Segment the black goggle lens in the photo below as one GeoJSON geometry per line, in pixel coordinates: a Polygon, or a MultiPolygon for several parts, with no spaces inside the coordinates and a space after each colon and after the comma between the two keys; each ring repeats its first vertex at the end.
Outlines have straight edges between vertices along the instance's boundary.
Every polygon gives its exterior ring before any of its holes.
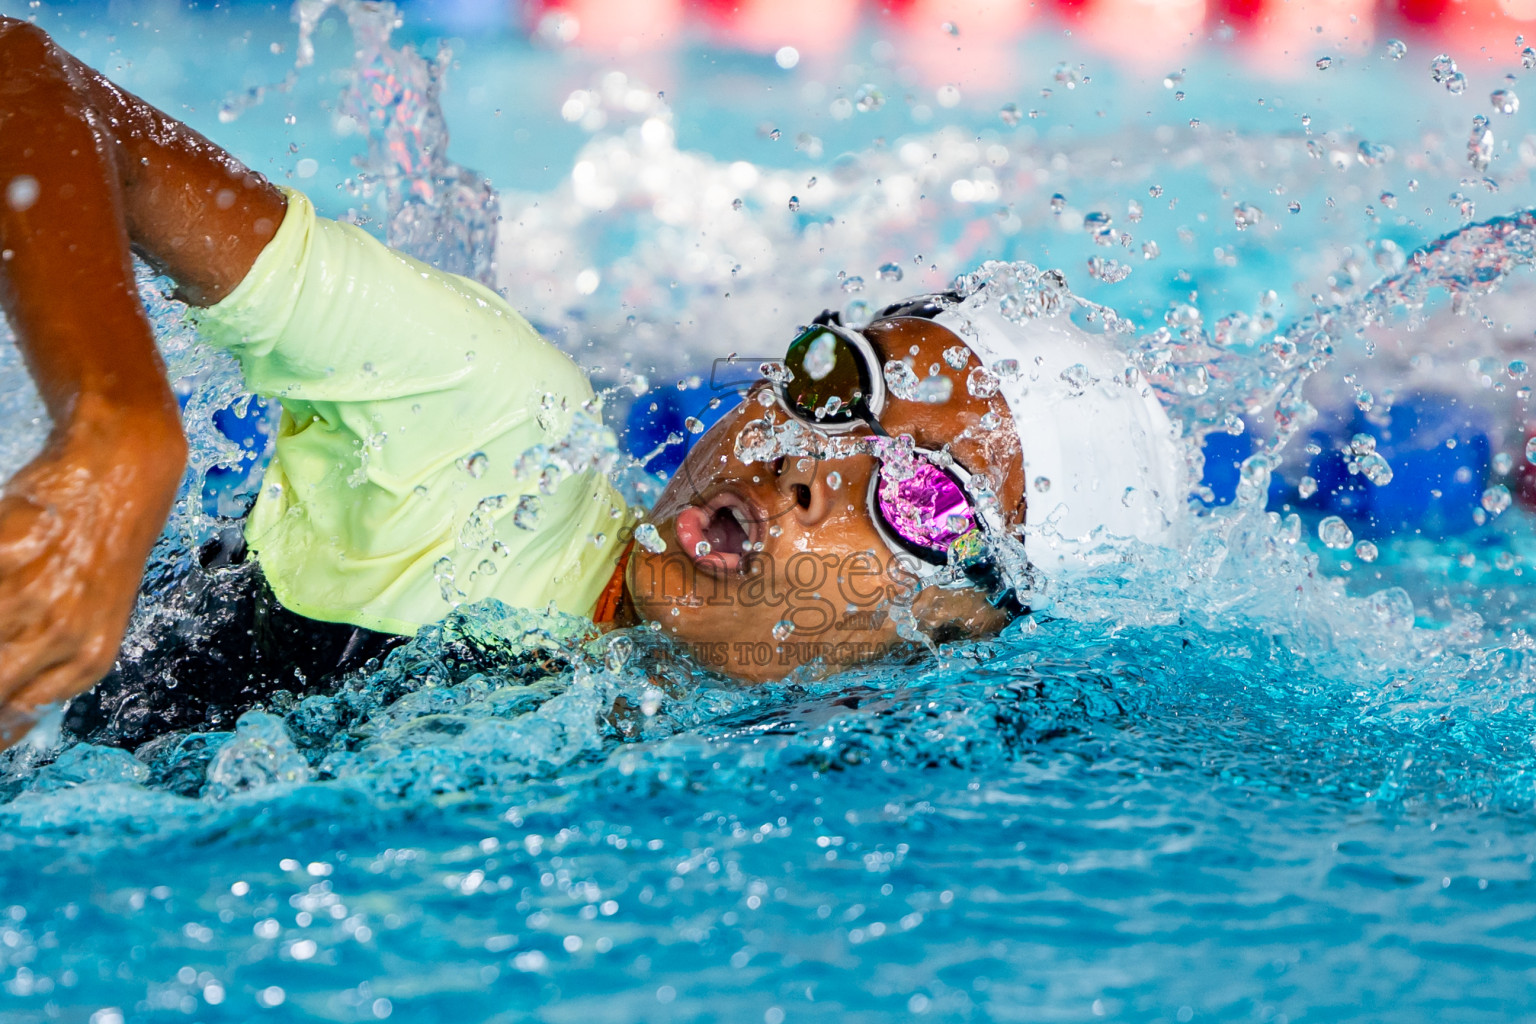
{"type": "Polygon", "coordinates": [[[857,419],[870,386],[866,369],[858,351],[837,333],[823,326],[814,326],[792,341],[783,362],[792,379],[779,387],[782,397],[796,414],[813,423],[842,424],[857,419]]]}

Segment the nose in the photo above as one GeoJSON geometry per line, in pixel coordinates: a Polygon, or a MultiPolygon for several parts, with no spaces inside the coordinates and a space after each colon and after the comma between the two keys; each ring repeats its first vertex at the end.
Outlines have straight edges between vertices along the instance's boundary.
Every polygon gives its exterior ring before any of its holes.
{"type": "Polygon", "coordinates": [[[827,518],[833,511],[837,490],[827,479],[834,470],[826,463],[808,456],[791,456],[783,457],[776,461],[774,486],[778,492],[792,501],[789,512],[802,526],[813,527],[827,518]]]}

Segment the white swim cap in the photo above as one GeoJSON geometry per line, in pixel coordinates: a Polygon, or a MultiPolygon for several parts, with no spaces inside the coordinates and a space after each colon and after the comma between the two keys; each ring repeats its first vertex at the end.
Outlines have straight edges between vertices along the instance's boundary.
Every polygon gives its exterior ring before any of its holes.
{"type": "Polygon", "coordinates": [[[1072,323],[1066,315],[1015,322],[1006,319],[982,292],[936,317],[937,322],[959,335],[988,369],[1007,359],[1017,361],[1018,374],[1000,373],[1000,392],[1011,412],[1022,449],[1026,486],[1025,549],[1031,563],[1049,574],[1088,568],[1113,560],[1116,546],[1130,539],[1167,547],[1188,501],[1183,463],[1170,421],[1150,385],[1122,352],[1072,323]]]}

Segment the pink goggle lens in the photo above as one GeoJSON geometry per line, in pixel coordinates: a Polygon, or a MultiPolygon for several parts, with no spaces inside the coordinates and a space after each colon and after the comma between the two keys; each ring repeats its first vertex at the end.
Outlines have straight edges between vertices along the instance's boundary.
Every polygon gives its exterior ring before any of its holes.
{"type": "Polygon", "coordinates": [[[903,480],[895,480],[882,464],[877,490],[878,510],[887,527],[901,539],[912,546],[930,551],[942,558],[955,539],[977,528],[975,514],[962,488],[952,475],[929,463],[918,460],[911,476],[903,480]]]}

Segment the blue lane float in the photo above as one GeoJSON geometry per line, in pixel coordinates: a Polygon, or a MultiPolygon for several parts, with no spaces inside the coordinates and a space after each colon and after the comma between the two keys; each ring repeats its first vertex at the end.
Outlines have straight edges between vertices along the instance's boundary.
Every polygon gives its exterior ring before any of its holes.
{"type": "Polygon", "coordinates": [[[687,452],[703,433],[739,404],[743,395],[736,389],[715,390],[709,386],[710,375],[706,373],[685,378],[681,387],[657,387],[636,399],[627,412],[624,442],[629,453],[636,458],[645,458],[655,453],[647,464],[648,468],[669,478],[680,466],[687,452]]]}
{"type": "MultiPolygon", "coordinates": [[[[1273,476],[1268,505],[1275,511],[1295,510],[1320,516],[1337,515],[1347,522],[1356,536],[1378,538],[1404,534],[1436,539],[1463,534],[1479,525],[1482,493],[1489,479],[1493,453],[1490,417],[1484,409],[1457,396],[1422,392],[1399,398],[1390,409],[1370,414],[1355,409],[1324,417],[1306,441],[1316,450],[1307,462],[1304,475],[1312,481],[1303,489],[1303,475],[1295,468],[1273,476]],[[1359,468],[1361,440],[1368,438],[1392,472],[1389,482],[1373,484],[1359,468]]],[[[1242,461],[1254,451],[1251,436],[1216,433],[1205,438],[1204,503],[1208,507],[1230,503],[1234,499],[1242,461]]]]}

